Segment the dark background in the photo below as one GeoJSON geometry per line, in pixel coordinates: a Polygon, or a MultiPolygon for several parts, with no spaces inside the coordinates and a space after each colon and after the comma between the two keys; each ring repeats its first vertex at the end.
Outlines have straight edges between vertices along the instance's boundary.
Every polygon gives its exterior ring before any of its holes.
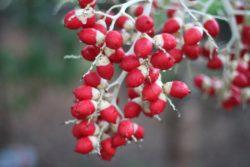
{"type": "MultiPolygon", "coordinates": [[[[137,121],[145,126],[146,136],[141,148],[135,144],[131,144],[119,150],[116,156],[112,162],[102,162],[96,155],[84,156],[73,153],[74,140],[71,134],[70,126],[65,126],[61,123],[71,118],[69,108],[73,100],[72,89],[80,84],[79,80],[90,64],[82,60],[63,60],[64,55],[73,54],[79,54],[81,46],[78,42],[75,33],[65,29],[62,24],[62,17],[73,5],[64,6],[57,14],[53,14],[57,1],[47,0],[34,1],[30,0],[0,0],[1,4],[0,11],[0,139],[0,167],[21,167],[36,166],[47,167],[92,166],[137,167],[152,166],[161,167],[165,166],[178,167],[220,167],[224,166],[231,167],[248,167],[250,163],[250,119],[249,106],[240,107],[230,112],[221,109],[217,103],[216,99],[202,97],[199,92],[192,88],[192,94],[183,101],[173,101],[182,115],[179,119],[177,113],[173,111],[170,106],[162,116],[163,121],[159,122],[143,117],[137,121]]],[[[164,80],[179,79],[184,80],[192,87],[191,77],[200,71],[207,72],[202,67],[202,63],[191,63],[191,72],[187,72],[187,62],[183,61],[178,69],[178,73],[170,72],[164,74],[164,80]]],[[[230,31],[225,31],[220,36],[219,42],[224,43],[230,36],[230,31]]]]}

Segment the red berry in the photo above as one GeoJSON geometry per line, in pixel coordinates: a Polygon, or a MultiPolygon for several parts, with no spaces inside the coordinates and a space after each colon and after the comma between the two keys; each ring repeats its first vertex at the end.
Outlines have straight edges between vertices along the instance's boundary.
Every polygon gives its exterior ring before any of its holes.
{"type": "Polygon", "coordinates": [[[126,144],[126,138],[117,133],[112,137],[112,146],[116,148],[117,147],[118,147],[122,146],[126,144]]]}
{"type": "Polygon", "coordinates": [[[81,8],[85,8],[87,5],[91,5],[89,6],[94,7],[96,4],[96,0],[78,0],[79,4],[81,8]]]}
{"type": "Polygon", "coordinates": [[[154,83],[160,76],[160,70],[158,68],[150,67],[149,70],[149,74],[147,78],[148,83],[154,83]]]}
{"type": "Polygon", "coordinates": [[[139,16],[143,14],[144,9],[143,5],[137,5],[134,9],[132,13],[134,13],[134,15],[138,17],[139,16]]]}
{"type": "Polygon", "coordinates": [[[162,70],[166,70],[172,68],[174,65],[175,60],[167,53],[165,53],[162,51],[157,51],[157,52],[153,54],[150,61],[152,65],[156,68],[158,68],[162,70]]]}
{"type": "Polygon", "coordinates": [[[77,29],[81,28],[83,24],[82,23],[76,16],[75,14],[75,10],[72,10],[68,12],[65,16],[64,20],[64,24],[67,28],[72,29],[77,29]]]}
{"type": "Polygon", "coordinates": [[[128,55],[124,57],[123,58],[120,64],[120,66],[123,70],[128,72],[140,66],[140,64],[139,59],[135,56],[137,55],[131,54],[133,55],[128,55]]]}
{"type": "Polygon", "coordinates": [[[164,33],[157,35],[154,37],[155,45],[158,46],[159,46],[163,48],[168,51],[175,48],[177,43],[176,40],[176,38],[172,35],[167,33],[164,33]]]}
{"type": "Polygon", "coordinates": [[[99,57],[96,63],[96,68],[99,75],[101,77],[108,80],[111,80],[113,76],[114,72],[114,67],[113,65],[106,56],[102,56],[100,57],[99,57]]]}
{"type": "Polygon", "coordinates": [[[88,45],[84,47],[81,52],[82,57],[89,61],[94,61],[96,57],[100,52],[100,51],[99,47],[91,45],[88,45]]]}
{"type": "Polygon", "coordinates": [[[84,100],[74,104],[71,108],[71,112],[72,116],[78,119],[84,119],[88,116],[94,113],[97,107],[97,103],[95,101],[89,100],[84,100]]]}
{"type": "Polygon", "coordinates": [[[200,54],[201,50],[199,46],[200,45],[188,45],[184,44],[182,49],[184,53],[189,59],[194,60],[198,58],[200,54]]]}
{"type": "Polygon", "coordinates": [[[72,10],[68,12],[65,16],[64,20],[64,24],[67,28],[75,30],[76,29],[78,29],[82,27],[84,28],[91,27],[94,25],[96,20],[95,15],[90,16],[86,17],[84,17],[81,15],[83,15],[83,10],[81,9],[75,9],[77,10],[72,10]],[[82,21],[82,17],[83,17],[83,19],[82,21]]]}
{"type": "Polygon", "coordinates": [[[97,131],[98,132],[97,126],[92,122],[90,122],[86,120],[84,121],[80,122],[82,123],[76,124],[74,125],[73,129],[77,129],[78,132],[80,137],[85,137],[94,135],[97,131]]]}
{"type": "Polygon", "coordinates": [[[82,85],[78,87],[74,90],[74,93],[75,97],[79,100],[85,100],[89,99],[96,100],[100,97],[100,92],[96,89],[90,86],[84,85],[82,85]]]}
{"type": "Polygon", "coordinates": [[[190,93],[190,91],[188,87],[184,82],[178,81],[171,81],[173,82],[168,82],[165,84],[164,85],[164,92],[168,95],[170,95],[174,97],[182,99],[183,98],[190,93]]]}
{"type": "Polygon", "coordinates": [[[234,85],[240,87],[244,87],[248,86],[248,81],[247,77],[243,74],[241,73],[235,72],[234,76],[233,81],[232,81],[234,85]]]}
{"type": "Polygon", "coordinates": [[[163,29],[163,32],[166,33],[168,33],[172,34],[177,32],[182,27],[183,23],[182,19],[178,17],[174,17],[169,19],[165,22],[163,29]]]}
{"type": "Polygon", "coordinates": [[[125,55],[125,54],[122,48],[120,48],[116,50],[111,49],[107,47],[105,47],[104,52],[105,54],[109,59],[112,63],[120,63],[125,55]]]}
{"type": "Polygon", "coordinates": [[[116,152],[116,150],[112,145],[112,139],[110,138],[108,138],[106,139],[101,142],[101,147],[103,148],[100,148],[104,150],[103,151],[112,156],[114,156],[116,152]]]}
{"type": "Polygon", "coordinates": [[[102,20],[99,20],[94,24],[92,28],[93,28],[99,31],[104,34],[106,34],[107,30],[107,26],[104,20],[100,19],[102,20]]]}
{"type": "Polygon", "coordinates": [[[122,47],[123,43],[123,39],[121,33],[117,31],[113,30],[115,31],[109,31],[106,36],[105,40],[106,44],[106,46],[112,49],[117,49],[121,47],[122,47]]]}
{"type": "Polygon", "coordinates": [[[100,105],[100,110],[101,118],[106,121],[112,123],[116,123],[117,120],[119,116],[119,114],[116,108],[108,102],[103,100],[100,105]]]}
{"type": "Polygon", "coordinates": [[[145,138],[144,137],[144,128],[142,126],[136,125],[135,128],[136,126],[135,130],[135,134],[134,135],[137,139],[138,140],[145,138]]]}
{"type": "Polygon", "coordinates": [[[154,24],[154,23],[153,19],[149,16],[145,15],[140,15],[142,16],[139,16],[136,20],[135,24],[136,28],[138,31],[146,33],[147,32],[153,28],[154,24]]]}
{"type": "Polygon", "coordinates": [[[131,138],[134,133],[134,127],[133,122],[132,122],[129,120],[125,120],[121,121],[118,127],[118,133],[122,136],[127,138],[131,138]]]}
{"type": "Polygon", "coordinates": [[[78,33],[78,36],[81,41],[89,45],[101,45],[99,44],[103,43],[104,39],[104,35],[99,31],[93,28],[86,28],[84,29],[78,33]]]}
{"type": "Polygon", "coordinates": [[[87,154],[94,150],[96,147],[97,149],[98,143],[98,139],[96,137],[92,136],[88,137],[85,137],[78,140],[76,144],[75,151],[82,154],[87,154]]]}
{"type": "Polygon", "coordinates": [[[153,47],[153,45],[151,41],[149,39],[145,38],[141,38],[137,40],[134,47],[134,53],[139,57],[143,58],[147,58],[152,51],[153,47]]]}
{"type": "Polygon", "coordinates": [[[132,88],[128,88],[128,97],[131,99],[133,99],[139,96],[139,94],[132,88]]]}
{"type": "Polygon", "coordinates": [[[205,76],[201,74],[200,74],[196,76],[195,75],[194,82],[195,86],[201,89],[202,89],[203,85],[203,82],[206,76],[205,76]]]}
{"type": "Polygon", "coordinates": [[[184,34],[184,38],[185,44],[190,45],[194,45],[201,41],[203,34],[203,32],[201,28],[197,26],[194,26],[186,30],[184,34]]]}
{"type": "Polygon", "coordinates": [[[147,68],[145,66],[141,66],[137,68],[128,73],[126,78],[125,81],[127,86],[130,87],[137,87],[144,83],[145,80],[148,73],[147,68]]]}
{"type": "Polygon", "coordinates": [[[207,64],[207,67],[211,69],[221,69],[223,65],[223,63],[221,59],[217,56],[213,56],[211,60],[210,58],[207,64]]]}
{"type": "Polygon", "coordinates": [[[126,16],[121,16],[117,19],[116,23],[117,27],[121,28],[122,30],[123,28],[129,31],[130,30],[134,29],[134,23],[126,16]]]}
{"type": "Polygon", "coordinates": [[[167,102],[166,95],[165,95],[162,93],[161,93],[158,98],[158,99],[152,102],[150,102],[150,106],[149,108],[152,115],[158,115],[162,113],[166,107],[167,106],[167,102]]]}
{"type": "Polygon", "coordinates": [[[250,43],[250,25],[244,25],[242,28],[241,37],[242,35],[242,42],[249,47],[250,43]]]}
{"type": "Polygon", "coordinates": [[[156,82],[151,84],[146,84],[143,89],[142,93],[143,97],[144,100],[151,101],[155,101],[158,97],[162,91],[162,86],[161,88],[162,84],[160,82],[156,82]]]}
{"type": "Polygon", "coordinates": [[[101,78],[96,72],[92,71],[91,71],[88,73],[83,77],[84,83],[90,86],[100,89],[106,88],[108,83],[107,84],[107,80],[101,78]]]}
{"type": "Polygon", "coordinates": [[[181,62],[183,58],[183,54],[182,50],[175,48],[171,50],[170,49],[169,53],[171,56],[171,58],[172,56],[175,61],[175,63],[177,63],[181,62]]]}
{"type": "Polygon", "coordinates": [[[210,17],[208,19],[207,17],[205,21],[204,22],[204,27],[212,37],[216,37],[219,33],[220,29],[220,27],[218,23],[214,18],[210,17]]]}
{"type": "Polygon", "coordinates": [[[139,103],[140,99],[136,99],[138,98],[134,99],[133,100],[128,102],[125,106],[124,108],[124,112],[125,118],[134,118],[139,116],[141,111],[142,110],[140,105],[139,103]]]}

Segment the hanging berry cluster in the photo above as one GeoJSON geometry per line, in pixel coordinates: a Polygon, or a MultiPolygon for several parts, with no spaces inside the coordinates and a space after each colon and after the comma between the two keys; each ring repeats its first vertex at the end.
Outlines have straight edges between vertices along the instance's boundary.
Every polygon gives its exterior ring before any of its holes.
{"type": "MultiPolygon", "coordinates": [[[[157,8],[157,1],[147,0],[132,0],[120,5],[112,7],[105,13],[95,10],[96,0],[79,0],[80,8],[72,10],[66,14],[64,21],[65,26],[70,29],[79,31],[77,34],[80,41],[85,44],[81,52],[81,54],[84,59],[92,62],[91,68],[82,78],[83,83],[74,90],[75,102],[71,108],[71,114],[75,119],[72,133],[77,138],[75,151],[82,154],[98,153],[103,160],[111,160],[118,148],[132,141],[139,141],[143,139],[144,135],[144,130],[142,126],[135,123],[131,119],[139,117],[141,113],[150,118],[156,117],[164,111],[168,104],[169,97],[173,97],[181,99],[190,93],[188,86],[184,82],[178,81],[170,81],[164,84],[161,79],[161,71],[170,69],[182,60],[181,49],[177,47],[178,41],[176,36],[172,34],[164,32],[155,34],[154,20],[151,16],[152,10],[157,8]],[[129,99],[121,111],[118,105],[118,94],[124,80],[129,99]],[[111,82],[116,71],[115,66],[119,67],[122,71],[118,78],[111,82]],[[131,15],[126,12],[127,9],[138,4],[132,11],[131,15]],[[114,8],[121,9],[116,13],[112,13],[114,8]]],[[[202,35],[202,31],[197,27],[191,27],[185,38],[188,42],[193,44],[199,41],[202,35]]]]}
{"type": "MultiPolygon", "coordinates": [[[[216,70],[220,72],[222,76],[214,76],[210,77],[202,74],[197,75],[194,79],[194,83],[196,87],[204,93],[210,96],[215,96],[218,98],[219,102],[223,108],[229,111],[235,107],[241,104],[250,104],[250,37],[250,26],[246,22],[245,16],[237,14],[237,10],[241,10],[242,14],[246,12],[243,4],[239,1],[230,2],[228,1],[223,1],[225,8],[226,13],[229,19],[228,21],[231,27],[232,34],[232,38],[225,48],[223,48],[219,54],[217,49],[213,47],[209,41],[205,42],[201,49],[200,54],[207,62],[207,68],[211,70],[216,70]],[[229,17],[231,14],[235,14],[234,17],[229,17]]],[[[218,33],[219,28],[218,24],[215,19],[204,23],[204,27],[207,29],[211,36],[215,37],[218,33]]]]}
{"type": "MultiPolygon", "coordinates": [[[[194,79],[195,86],[205,94],[217,97],[222,107],[230,111],[233,108],[241,104],[246,104],[250,102],[250,26],[246,24],[246,20],[244,15],[248,12],[243,4],[238,1],[231,2],[226,0],[222,1],[228,19],[216,16],[212,16],[205,13],[209,6],[205,6],[203,12],[197,11],[196,10],[188,11],[193,19],[196,21],[200,20],[203,24],[197,23],[190,28],[189,24],[183,24],[185,21],[185,17],[182,12],[180,12],[183,6],[183,1],[174,1],[170,3],[171,7],[166,12],[169,19],[164,23],[163,32],[170,33],[176,33],[180,32],[182,27],[184,27],[183,37],[184,41],[184,45],[182,47],[182,52],[186,58],[192,61],[197,61],[201,58],[205,61],[207,69],[220,72],[216,76],[210,77],[203,74],[197,75],[194,79]],[[220,32],[220,27],[215,17],[219,19],[225,20],[229,23],[232,33],[232,38],[225,48],[218,48],[213,38],[216,38],[220,32]],[[208,37],[207,40],[203,38],[202,31],[202,27],[208,37]],[[230,16],[235,12],[235,18],[230,16]],[[198,19],[195,14],[199,15],[198,19]],[[202,39],[204,40],[199,43],[202,39]]],[[[194,9],[198,1],[190,1],[189,3],[194,9]]],[[[209,0],[207,4],[212,4],[214,0],[209,0]]]]}
{"type": "MultiPolygon", "coordinates": [[[[82,77],[82,84],[74,90],[75,102],[71,108],[71,114],[76,119],[68,122],[74,123],[72,131],[76,141],[75,151],[82,154],[98,153],[103,160],[112,160],[118,148],[132,142],[142,141],[144,134],[144,127],[131,120],[142,115],[151,118],[158,118],[169,104],[175,109],[170,97],[181,99],[191,93],[185,82],[177,81],[162,82],[161,75],[163,71],[172,69],[186,58],[193,61],[203,56],[209,69],[222,71],[222,77],[209,77],[203,74],[195,77],[195,85],[204,93],[218,96],[223,107],[229,109],[243,102],[249,102],[250,69],[249,54],[249,26],[243,24],[243,17],[236,15],[237,21],[241,20],[240,28],[242,33],[242,41],[237,35],[233,36],[226,49],[219,49],[213,38],[217,37],[220,31],[220,26],[214,17],[194,9],[198,1],[180,0],[174,1],[166,8],[156,0],[130,0],[125,3],[113,6],[104,13],[96,9],[97,0],[78,0],[80,8],[75,9],[67,13],[64,19],[65,27],[72,30],[77,30],[77,36],[84,45],[81,54],[84,60],[92,62],[90,69],[82,77]],[[163,26],[156,25],[153,16],[154,11],[165,11],[168,17],[163,26]],[[118,98],[120,89],[124,84],[128,93],[128,100],[121,110],[118,98]],[[238,42],[242,42],[242,47],[237,47],[238,42]],[[197,19],[196,15],[202,16],[197,19]],[[114,79],[115,74],[119,77],[114,79]]],[[[229,0],[223,0],[227,9],[229,0]]],[[[231,27],[235,31],[239,29],[231,27]]]]}

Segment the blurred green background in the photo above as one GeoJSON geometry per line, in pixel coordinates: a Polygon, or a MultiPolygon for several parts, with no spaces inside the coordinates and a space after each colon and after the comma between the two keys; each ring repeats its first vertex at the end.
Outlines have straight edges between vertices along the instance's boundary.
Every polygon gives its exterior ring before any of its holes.
{"type": "MultiPolygon", "coordinates": [[[[218,107],[215,99],[207,99],[201,100],[201,96],[194,88],[192,94],[183,101],[174,101],[178,109],[183,114],[180,119],[170,107],[162,116],[163,122],[141,118],[136,122],[145,125],[146,137],[140,149],[136,144],[132,144],[118,151],[117,155],[114,160],[110,163],[100,161],[96,156],[84,156],[75,154],[73,150],[75,141],[71,135],[70,126],[62,126],[63,122],[71,118],[69,108],[73,101],[72,89],[80,83],[80,77],[90,65],[81,59],[75,60],[64,60],[64,55],[79,54],[81,47],[75,33],[64,28],[62,23],[63,15],[74,6],[70,4],[66,5],[55,15],[54,11],[58,0],[0,0],[0,121],[0,167],[33,167],[37,166],[46,167],[110,166],[119,167],[158,167],[162,166],[181,167],[197,167],[222,166],[233,167],[237,166],[248,167],[250,163],[249,157],[250,153],[250,117],[249,108],[239,108],[229,113],[218,107]]],[[[173,72],[169,72],[164,75],[164,80],[178,79],[185,80],[191,88],[192,82],[190,78],[192,74],[188,73],[186,62],[183,62],[178,71],[178,76],[173,72]]],[[[165,19],[165,13],[157,13],[156,20],[159,24],[165,19]]],[[[192,65],[193,72],[197,73],[203,69],[199,65],[192,65]]],[[[217,11],[220,5],[216,5],[211,12],[217,11]]],[[[102,7],[107,7],[109,3],[104,3],[102,7]]],[[[224,34],[227,38],[231,34],[224,34]]],[[[124,91],[121,96],[125,95],[124,91]]]]}

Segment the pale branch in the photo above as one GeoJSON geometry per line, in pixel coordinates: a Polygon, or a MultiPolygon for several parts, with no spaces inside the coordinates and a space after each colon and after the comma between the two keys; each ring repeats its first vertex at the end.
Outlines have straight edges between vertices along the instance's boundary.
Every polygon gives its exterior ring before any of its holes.
{"type": "Polygon", "coordinates": [[[65,54],[64,59],[79,59],[83,56],[79,55],[66,55],[65,54]]]}

